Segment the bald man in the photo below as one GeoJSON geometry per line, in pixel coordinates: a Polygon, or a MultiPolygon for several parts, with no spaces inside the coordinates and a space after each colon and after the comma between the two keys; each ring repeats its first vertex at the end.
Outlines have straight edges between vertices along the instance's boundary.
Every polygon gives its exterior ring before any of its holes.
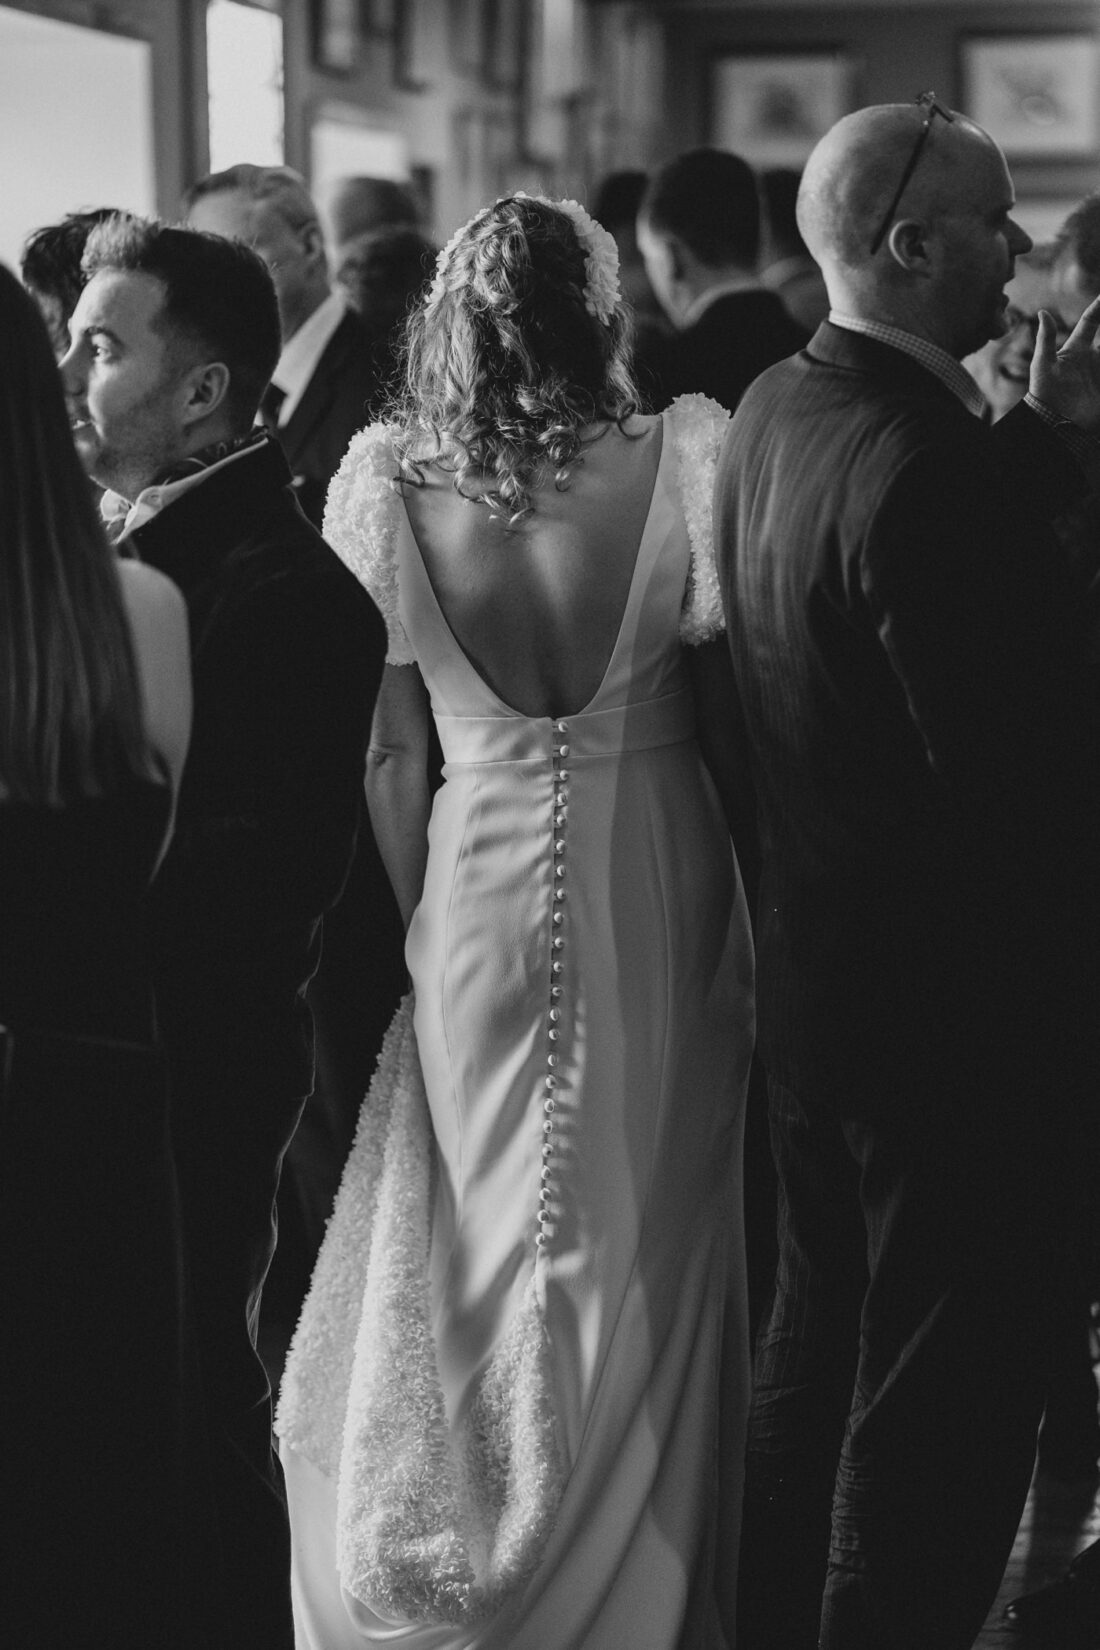
{"type": "Polygon", "coordinates": [[[1013,219],[1013,188],[1000,149],[977,125],[927,99],[850,114],[826,135],[808,162],[799,199],[799,226],[827,281],[831,313],[801,354],[770,369],[748,390],[729,431],[715,491],[720,573],[756,808],[762,875],[757,918],[759,1032],[780,1185],[780,1254],[774,1310],[758,1344],[741,1559],[741,1650],[967,1650],[993,1602],[1027,1491],[1044,1399],[1047,1284],[1070,1186],[1069,1142],[1095,1092],[1095,730],[1089,720],[1081,592],[1050,523],[1087,495],[1100,467],[1100,304],[1087,309],[1061,352],[1043,316],[1026,400],[991,429],[961,358],[1005,330],[1004,288],[1030,241],[1013,219]]]}

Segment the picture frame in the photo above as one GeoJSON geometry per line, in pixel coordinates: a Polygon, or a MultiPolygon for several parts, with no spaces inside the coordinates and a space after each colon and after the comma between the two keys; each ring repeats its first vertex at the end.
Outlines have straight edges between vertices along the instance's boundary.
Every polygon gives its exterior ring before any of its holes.
{"type": "Polygon", "coordinates": [[[485,75],[488,50],[488,0],[450,0],[449,25],[451,63],[464,73],[480,78],[485,75]]]}
{"type": "Polygon", "coordinates": [[[432,0],[397,0],[394,27],[394,81],[399,88],[411,92],[427,91],[436,80],[439,66],[436,59],[436,36],[433,29],[436,8],[432,0]]]}
{"type": "Polygon", "coordinates": [[[711,67],[709,140],[714,146],[732,151],[758,167],[801,167],[819,138],[853,106],[854,61],[839,48],[823,48],[810,51],[761,51],[716,54],[711,67]]]}
{"type": "Polygon", "coordinates": [[[311,12],[312,51],[315,66],[326,72],[351,75],[359,64],[360,34],[360,0],[312,0],[311,12]]]}
{"type": "Polygon", "coordinates": [[[527,29],[527,15],[521,0],[488,0],[488,12],[485,37],[486,43],[484,66],[489,84],[498,90],[515,91],[520,87],[523,73],[524,46],[527,29]]]}
{"type": "Polygon", "coordinates": [[[1100,151],[1100,39],[1093,33],[1083,30],[1074,32],[964,36],[960,43],[962,109],[995,138],[1009,160],[1095,159],[1100,151]]]}
{"type": "Polygon", "coordinates": [[[369,33],[385,38],[393,38],[397,24],[396,0],[358,0],[362,25],[369,33]]]}

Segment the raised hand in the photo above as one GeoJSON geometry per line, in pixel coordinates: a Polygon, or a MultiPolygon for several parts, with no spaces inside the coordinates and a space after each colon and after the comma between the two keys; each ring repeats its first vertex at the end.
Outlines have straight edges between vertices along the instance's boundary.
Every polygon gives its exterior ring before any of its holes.
{"type": "Polygon", "coordinates": [[[1090,433],[1100,433],[1100,299],[1096,297],[1084,311],[1061,348],[1056,348],[1056,322],[1047,310],[1040,311],[1038,333],[1030,371],[1029,393],[1052,411],[1090,433]]]}

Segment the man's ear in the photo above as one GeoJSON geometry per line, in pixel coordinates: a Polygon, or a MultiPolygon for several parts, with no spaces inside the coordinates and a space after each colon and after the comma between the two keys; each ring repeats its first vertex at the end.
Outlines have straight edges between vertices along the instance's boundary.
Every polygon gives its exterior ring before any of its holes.
{"type": "Polygon", "coordinates": [[[892,256],[903,268],[917,274],[931,274],[931,255],[927,226],[918,220],[898,220],[891,226],[886,243],[892,256]]]}
{"type": "Polygon", "coordinates": [[[305,224],[300,231],[300,239],[304,250],[312,263],[325,265],[327,257],[323,234],[320,225],[315,222],[305,224]]]}
{"type": "Polygon", "coordinates": [[[183,414],[185,425],[192,425],[201,420],[209,419],[212,414],[225,406],[230,384],[230,372],[228,366],[221,362],[212,362],[196,366],[189,372],[184,382],[185,400],[183,414]]]}

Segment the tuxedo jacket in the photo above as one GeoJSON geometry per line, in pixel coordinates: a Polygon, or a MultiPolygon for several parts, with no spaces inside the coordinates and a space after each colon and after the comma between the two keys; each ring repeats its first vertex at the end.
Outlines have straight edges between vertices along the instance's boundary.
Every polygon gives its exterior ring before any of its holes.
{"type": "MultiPolygon", "coordinates": [[[[337,1136],[329,1151],[337,1170],[349,1147],[360,1103],[371,1076],[382,1040],[405,987],[404,931],[396,901],[366,814],[345,893],[326,923],[324,953],[309,995],[317,1032],[317,1086],[307,1130],[331,1129],[337,1136]]],[[[388,333],[369,328],[355,311],[347,310],[322,354],[299,403],[277,435],[291,469],[297,499],[314,526],[321,528],[328,486],[356,432],[377,416],[392,384],[396,362],[388,333]]],[[[385,651],[384,635],[372,647],[369,670],[380,677],[385,651]]],[[[294,1152],[307,1149],[304,1135],[294,1152]]],[[[320,1202],[329,1202],[327,1186],[320,1202]]]]}
{"type": "Polygon", "coordinates": [[[377,338],[354,311],[347,310],[328,343],[290,419],[276,431],[293,476],[295,490],[306,516],[320,528],[328,485],[345,454],[352,436],[377,415],[384,384],[385,364],[377,338]]]}
{"type": "Polygon", "coordinates": [[[191,634],[194,707],[191,743],[179,795],[175,832],[153,888],[155,969],[162,1031],[175,1077],[184,1070],[218,1089],[301,1099],[312,1086],[312,1045],[303,991],[317,964],[322,916],[340,894],[355,843],[362,803],[365,752],[384,648],[384,625],[370,598],[298,509],[283,453],[266,439],[196,485],[130,536],[134,551],[176,581],[187,601],[191,634]]]}
{"type": "Polygon", "coordinates": [[[750,383],[766,368],[799,350],[806,342],[809,334],[792,319],[778,295],[762,288],[728,294],[715,300],[694,324],[673,336],[666,347],[662,378],[668,400],[682,393],[704,393],[733,411],[750,383]]]}
{"type": "Polygon", "coordinates": [[[1087,908],[1095,914],[1094,830],[1097,756],[1083,637],[1084,606],[1076,572],[1051,525],[1089,489],[1066,445],[1025,403],[992,429],[973,416],[936,376],[901,351],[824,323],[804,351],[764,373],[740,403],[720,458],[714,506],[719,567],[757,818],[762,869],[757,915],[759,1040],[766,1066],[785,1086],[875,1100],[980,1069],[1013,1090],[1030,1070],[1057,1081],[1058,1059],[1086,995],[1087,908]]]}

